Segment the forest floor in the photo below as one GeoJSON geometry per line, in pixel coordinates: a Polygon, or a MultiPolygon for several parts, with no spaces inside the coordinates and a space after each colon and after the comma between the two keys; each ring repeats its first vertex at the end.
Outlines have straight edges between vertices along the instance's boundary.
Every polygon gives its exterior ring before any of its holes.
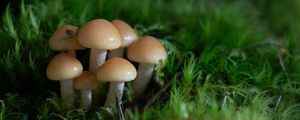
{"type": "MultiPolygon", "coordinates": [[[[88,109],[78,107],[66,109],[60,105],[59,92],[59,82],[48,80],[45,74],[47,63],[58,53],[49,49],[48,41],[51,34],[60,26],[64,24],[72,24],[80,27],[89,20],[100,18],[109,20],[118,19],[125,21],[135,29],[139,36],[150,35],[157,37],[163,44],[167,50],[168,58],[165,63],[156,66],[155,73],[143,99],[136,100],[132,93],[130,85],[126,84],[123,100],[123,113],[126,119],[160,119],[164,120],[197,119],[214,120],[218,119],[237,120],[287,120],[300,119],[300,43],[299,39],[300,31],[300,2],[296,0],[285,1],[279,0],[179,0],[89,0],[89,2],[77,0],[51,0],[45,1],[27,0],[8,4],[1,12],[0,37],[0,120],[37,119],[41,120],[64,119],[78,119],[82,120],[101,119],[118,119],[116,110],[111,108],[102,106],[107,88],[107,84],[99,89],[102,101],[88,109]]],[[[77,51],[78,59],[83,63],[84,69],[87,69],[89,49],[77,51]]]]}

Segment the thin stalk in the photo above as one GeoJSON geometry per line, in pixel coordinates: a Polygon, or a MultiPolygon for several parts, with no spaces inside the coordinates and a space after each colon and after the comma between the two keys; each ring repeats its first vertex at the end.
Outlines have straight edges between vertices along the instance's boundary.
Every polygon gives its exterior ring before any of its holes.
{"type": "Polygon", "coordinates": [[[137,77],[136,78],[133,82],[132,84],[134,93],[137,97],[141,95],[145,90],[150,81],[151,78],[153,73],[154,67],[154,65],[152,64],[144,63],[140,63],[138,69],[137,77]]]}
{"type": "Polygon", "coordinates": [[[66,80],[61,80],[60,83],[61,95],[62,105],[65,105],[67,107],[73,107],[74,103],[74,94],[73,83],[73,79],[70,79],[66,80]]]}
{"type": "Polygon", "coordinates": [[[108,58],[119,57],[123,58],[121,57],[123,57],[124,48],[122,47],[117,48],[119,49],[115,49],[108,52],[108,58]]]}
{"type": "Polygon", "coordinates": [[[87,108],[89,108],[91,104],[92,100],[92,94],[91,90],[81,90],[81,106],[87,108]]]}
{"type": "Polygon", "coordinates": [[[121,101],[123,94],[124,86],[124,82],[111,82],[110,85],[109,90],[105,104],[105,106],[115,105],[113,104],[117,103],[115,101],[117,94],[120,102],[121,101]]]}
{"type": "Polygon", "coordinates": [[[89,71],[93,73],[94,74],[96,74],[98,68],[104,63],[106,58],[107,50],[91,49],[90,56],[89,71]]]}
{"type": "MultiPolygon", "coordinates": [[[[92,74],[96,75],[97,71],[97,70],[105,61],[107,53],[107,50],[92,49],[91,47],[90,55],[89,70],[92,74]]],[[[98,103],[99,99],[100,99],[99,94],[100,94],[98,90],[99,89],[97,89],[93,90],[93,93],[92,93],[94,97],[92,98],[95,103],[98,103]]]]}

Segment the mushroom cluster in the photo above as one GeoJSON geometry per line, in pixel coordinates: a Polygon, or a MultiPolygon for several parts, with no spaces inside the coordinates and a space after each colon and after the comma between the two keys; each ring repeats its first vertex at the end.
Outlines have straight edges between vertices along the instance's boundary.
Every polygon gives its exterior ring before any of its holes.
{"type": "Polygon", "coordinates": [[[52,59],[48,65],[46,72],[47,77],[51,80],[60,81],[60,92],[62,105],[66,105],[66,107],[73,107],[74,103],[74,89],[80,90],[80,105],[83,107],[90,107],[92,100],[92,91],[98,87],[99,82],[110,82],[109,90],[106,99],[105,106],[109,106],[116,103],[116,98],[118,98],[118,102],[121,102],[125,82],[131,82],[135,97],[140,97],[145,90],[151,78],[154,69],[154,65],[166,59],[167,55],[165,49],[159,40],[151,36],[144,36],[139,38],[133,28],[125,22],[121,20],[114,20],[110,22],[103,19],[96,19],[88,22],[79,28],[72,25],[64,25],[56,30],[51,36],[49,42],[51,50],[62,51],[52,59]],[[84,71],[81,62],[76,57],[76,50],[84,49],[86,48],[90,48],[89,66],[88,70],[84,71]],[[123,58],[124,50],[128,46],[127,56],[128,60],[123,58]],[[135,67],[129,60],[135,62],[139,62],[138,71],[135,67]]]}

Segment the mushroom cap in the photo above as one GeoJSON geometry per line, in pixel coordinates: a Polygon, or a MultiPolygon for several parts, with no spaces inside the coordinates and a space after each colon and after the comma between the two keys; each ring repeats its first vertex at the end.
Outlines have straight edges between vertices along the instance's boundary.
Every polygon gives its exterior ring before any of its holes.
{"type": "Polygon", "coordinates": [[[166,51],[162,44],[161,45],[160,41],[155,38],[151,36],[144,36],[137,41],[130,45],[128,49],[127,56],[129,60],[142,63],[146,63],[155,64],[159,63],[160,60],[165,60],[167,57],[166,51]]]}
{"type": "Polygon", "coordinates": [[[96,80],[96,76],[93,74],[87,71],[83,71],[83,73],[79,76],[74,79],[74,87],[75,89],[84,90],[91,90],[96,89],[98,85],[98,81],[96,80]]]}
{"type": "Polygon", "coordinates": [[[124,82],[131,81],[135,79],[137,75],[137,72],[135,68],[130,62],[125,59],[117,57],[107,60],[103,65],[101,65],[97,72],[97,78],[99,81],[116,82],[124,82]]]}
{"type": "Polygon", "coordinates": [[[78,76],[82,73],[83,69],[82,65],[79,60],[78,60],[70,54],[66,53],[60,53],[53,58],[48,65],[46,72],[47,77],[51,80],[63,80],[72,79],[78,76]]]}
{"type": "Polygon", "coordinates": [[[77,34],[78,30],[79,29],[75,26],[66,24],[56,30],[51,36],[49,40],[49,45],[51,49],[59,51],[70,50],[80,49],[84,49],[84,47],[79,44],[78,40],[76,35],[68,35],[66,31],[68,30],[74,32],[74,34],[77,34]]]}
{"type": "Polygon", "coordinates": [[[83,46],[88,48],[99,49],[115,49],[120,47],[121,43],[121,38],[118,30],[114,27],[115,26],[106,20],[102,19],[96,19],[88,22],[80,28],[78,35],[79,43],[83,46]]]}
{"type": "Polygon", "coordinates": [[[115,19],[117,20],[113,20],[111,23],[116,27],[120,34],[122,40],[120,48],[121,47],[126,47],[130,45],[132,43],[138,39],[137,35],[133,28],[125,22],[121,20],[115,19]]]}

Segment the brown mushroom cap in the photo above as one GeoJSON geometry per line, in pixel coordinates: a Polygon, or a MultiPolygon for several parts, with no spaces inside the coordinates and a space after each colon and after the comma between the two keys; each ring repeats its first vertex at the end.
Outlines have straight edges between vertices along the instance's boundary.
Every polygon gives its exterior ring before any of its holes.
{"type": "Polygon", "coordinates": [[[99,49],[115,49],[121,46],[121,39],[120,35],[118,31],[114,26],[114,25],[107,21],[103,19],[96,19],[91,21],[90,21],[80,28],[78,35],[78,38],[81,45],[88,48],[99,49]]]}
{"type": "Polygon", "coordinates": [[[74,87],[75,89],[84,90],[92,90],[97,88],[98,82],[96,79],[95,75],[87,71],[83,71],[83,73],[79,76],[74,79],[74,87]]]}
{"type": "Polygon", "coordinates": [[[165,60],[167,56],[166,51],[162,44],[161,45],[160,41],[155,38],[151,36],[145,36],[141,38],[140,39],[129,46],[127,54],[128,59],[136,62],[145,63],[157,64],[159,61],[160,60],[165,60]]]}
{"type": "Polygon", "coordinates": [[[107,60],[102,66],[101,65],[97,72],[97,79],[100,81],[118,82],[122,82],[131,81],[135,79],[137,75],[137,72],[135,68],[130,62],[125,59],[117,57],[107,60]]]}
{"type": "Polygon", "coordinates": [[[84,49],[84,47],[80,45],[77,38],[72,38],[77,36],[72,35],[68,35],[66,31],[70,31],[75,33],[73,34],[77,34],[78,30],[79,29],[75,26],[66,24],[57,29],[51,36],[49,40],[49,45],[51,49],[59,51],[70,50],[80,49],[84,49]]]}
{"type": "Polygon", "coordinates": [[[132,27],[125,22],[121,20],[115,19],[117,20],[113,20],[111,23],[116,27],[119,32],[121,36],[122,42],[120,47],[126,47],[130,45],[132,43],[138,39],[136,32],[134,31],[132,27]]]}
{"type": "Polygon", "coordinates": [[[65,80],[74,78],[78,76],[82,73],[83,69],[82,65],[79,60],[78,60],[74,57],[71,55],[67,53],[60,53],[53,58],[48,65],[46,73],[48,78],[51,80],[65,80]]]}

